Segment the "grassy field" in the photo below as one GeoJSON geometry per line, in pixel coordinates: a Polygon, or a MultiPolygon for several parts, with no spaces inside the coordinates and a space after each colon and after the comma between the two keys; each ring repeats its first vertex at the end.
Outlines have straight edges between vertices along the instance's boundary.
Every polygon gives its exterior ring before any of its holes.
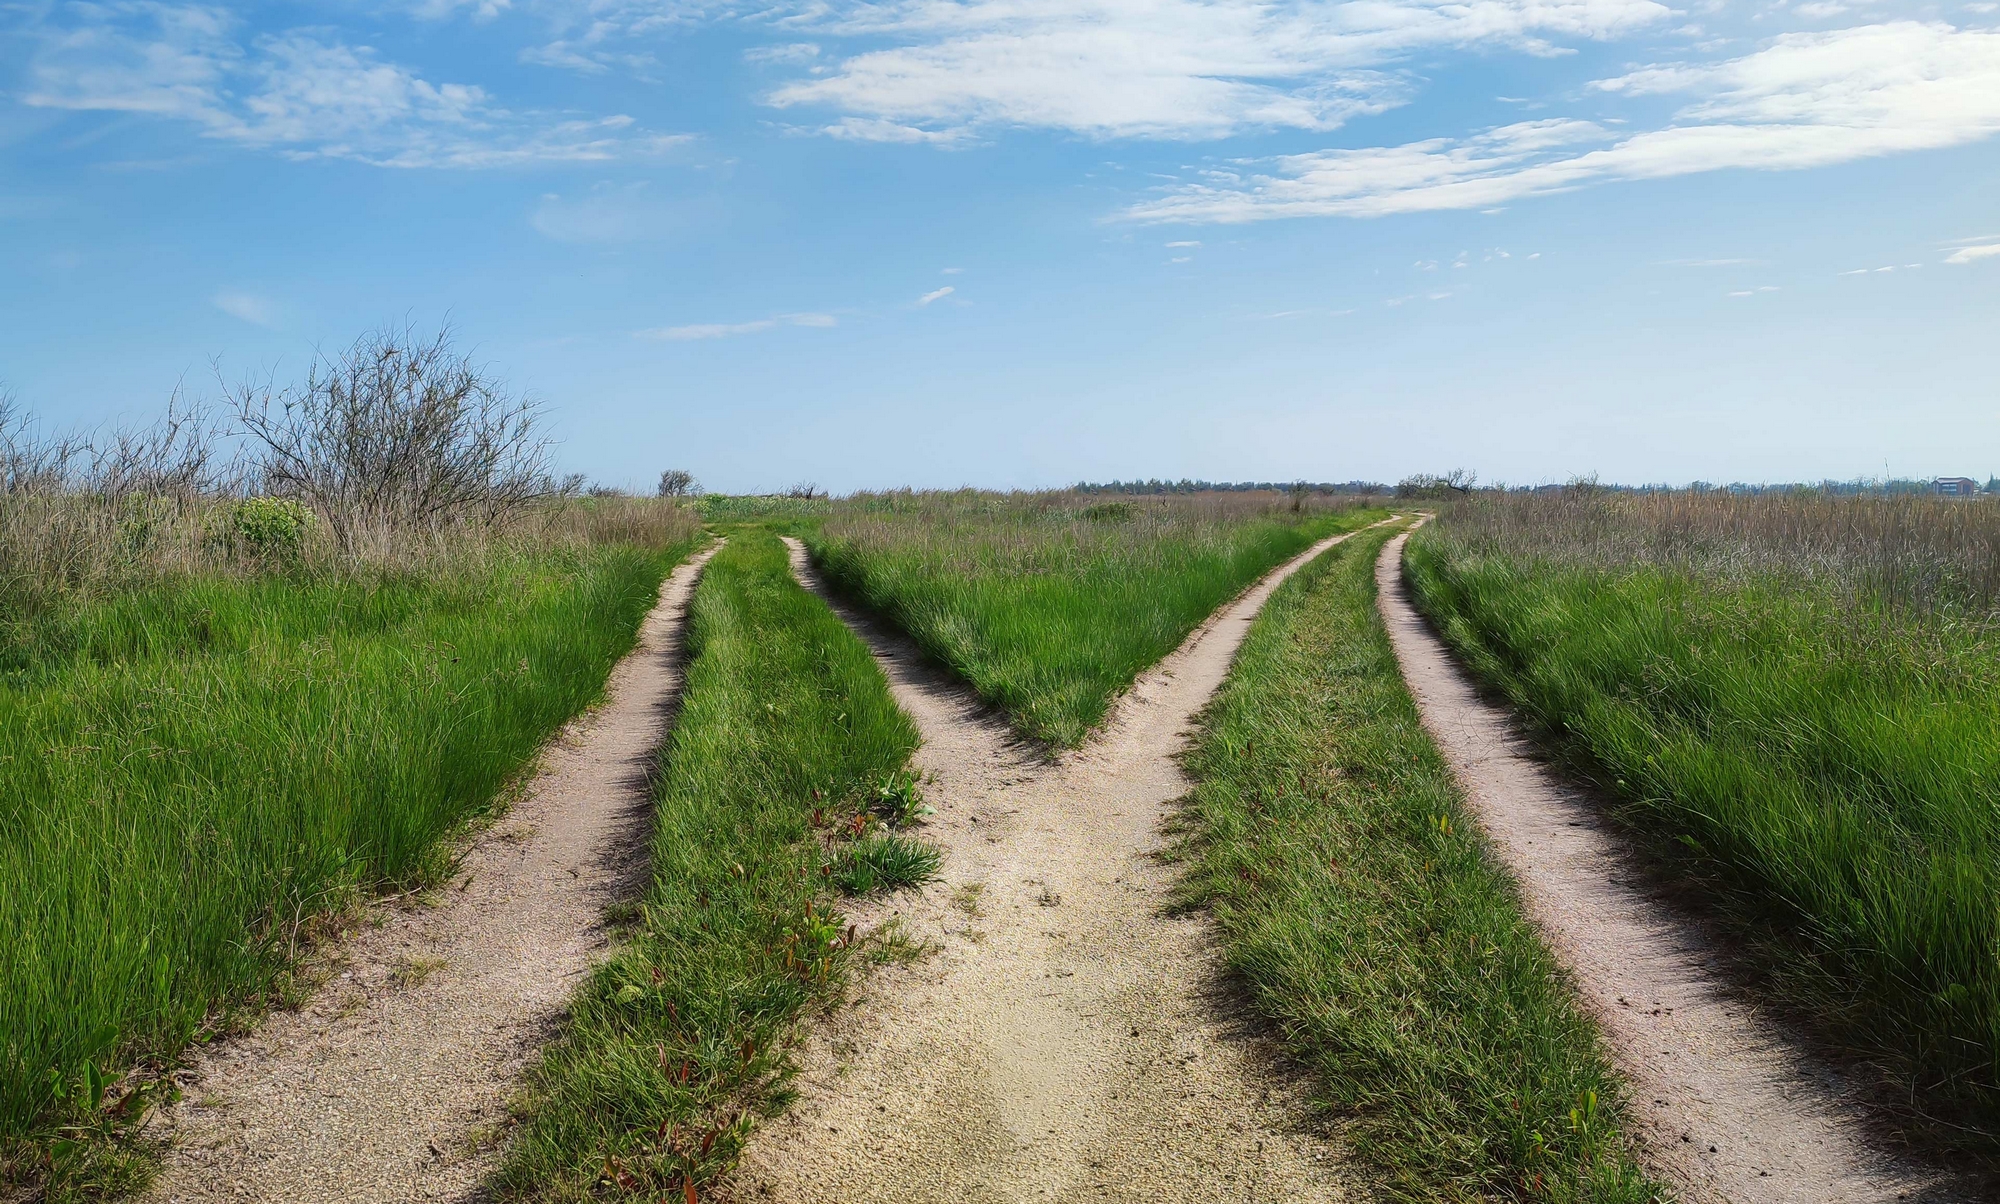
{"type": "Polygon", "coordinates": [[[1224,935],[1229,962],[1317,1080],[1381,1195],[1396,1200],[1648,1201],[1658,1192],[1637,1167],[1623,1131],[1625,1106],[1594,1027],[1576,1006],[1559,965],[1521,914],[1511,879],[1497,866],[1463,807],[1451,775],[1424,733],[1375,609],[1374,558],[1392,530],[1360,533],[1299,572],[1275,594],[1252,629],[1186,763],[1197,784],[1183,816],[1184,903],[1212,908],[1224,935]]]}
{"type": "Polygon", "coordinates": [[[1996,1152],[2000,1139],[2000,780],[2000,507],[1938,500],[1622,498],[1585,495],[1458,504],[1410,544],[1408,571],[1419,602],[1482,679],[1505,692],[1572,768],[1601,785],[1623,821],[1742,932],[1766,998],[1882,1070],[1890,1097],[1936,1140],[1996,1152]]]}
{"type": "MultiPolygon", "coordinates": [[[[420,888],[446,867],[449,837],[482,815],[556,727],[598,696],[607,670],[628,647],[666,569],[695,544],[692,516],[663,507],[639,516],[601,508],[560,518],[572,540],[539,527],[525,538],[388,566],[235,563],[189,536],[186,563],[147,565],[89,531],[65,536],[75,574],[11,584],[16,603],[0,636],[0,967],[0,1184],[39,1185],[51,1195],[118,1186],[145,1171],[112,1140],[153,1101],[136,1086],[194,1041],[287,994],[289,969],[321,918],[364,892],[420,888]]],[[[71,508],[84,524],[105,508],[83,498],[71,508]]],[[[5,568],[37,563],[10,543],[5,568]]],[[[66,498],[33,502],[61,521],[66,498]]]]}
{"type": "Polygon", "coordinates": [[[1078,746],[1133,677],[1166,654],[1215,609],[1274,566],[1327,534],[1373,522],[1385,513],[1338,499],[1307,497],[1296,503],[1283,495],[1250,493],[1110,500],[1066,494],[999,495],[967,491],[953,494],[887,494],[847,501],[803,533],[816,562],[837,588],[904,628],[929,654],[965,678],[985,700],[1005,710],[1022,733],[1057,748],[1078,746]]]}
{"type": "Polygon", "coordinates": [[[836,908],[838,890],[886,889],[923,879],[935,868],[936,854],[884,827],[914,811],[914,788],[905,767],[919,740],[867,651],[822,601],[793,582],[784,546],[769,532],[745,527],[710,561],[691,607],[689,668],[683,711],[663,751],[650,887],[629,918],[629,939],[579,993],[567,1031],[530,1077],[521,1124],[497,1183],[504,1198],[576,1202],[610,1196],[679,1200],[732,1164],[757,1114],[783,1102],[787,1037],[802,1010],[836,990],[855,939],[836,908]]]}

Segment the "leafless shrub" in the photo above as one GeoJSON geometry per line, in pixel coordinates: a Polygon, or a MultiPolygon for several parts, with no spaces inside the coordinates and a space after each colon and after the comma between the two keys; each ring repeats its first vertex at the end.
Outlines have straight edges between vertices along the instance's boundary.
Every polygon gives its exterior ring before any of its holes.
{"type": "Polygon", "coordinates": [[[1400,481],[1395,488],[1395,496],[1406,499],[1441,498],[1470,494],[1477,481],[1477,473],[1458,467],[1443,475],[1415,474],[1400,481]]]}
{"type": "Polygon", "coordinates": [[[820,490],[816,483],[812,481],[801,481],[790,487],[785,494],[786,498],[810,501],[828,496],[825,492],[820,490]]]}
{"type": "Polygon", "coordinates": [[[73,467],[88,449],[85,441],[76,435],[53,435],[43,431],[33,417],[9,391],[0,390],[0,494],[10,495],[58,492],[70,482],[73,467]]]}
{"type": "Polygon", "coordinates": [[[227,393],[236,419],[254,442],[254,461],[265,491],[304,499],[323,515],[340,546],[351,550],[364,531],[474,523],[489,525],[540,500],[574,492],[581,480],[558,481],[550,474],[550,440],[543,434],[540,405],[510,393],[484,369],[454,348],[448,327],[427,338],[404,326],[366,334],[338,356],[316,359],[302,384],[277,389],[269,383],[238,386],[227,393]]]}
{"type": "Polygon", "coordinates": [[[697,491],[699,486],[692,473],[683,469],[672,469],[662,472],[658,485],[658,496],[664,498],[680,498],[688,496],[697,491]]]}
{"type": "Polygon", "coordinates": [[[112,500],[135,496],[186,499],[231,491],[241,478],[237,466],[224,460],[221,451],[224,427],[209,406],[189,400],[176,390],[162,418],[146,426],[117,426],[89,441],[85,449],[89,463],[81,483],[85,490],[112,500]]]}

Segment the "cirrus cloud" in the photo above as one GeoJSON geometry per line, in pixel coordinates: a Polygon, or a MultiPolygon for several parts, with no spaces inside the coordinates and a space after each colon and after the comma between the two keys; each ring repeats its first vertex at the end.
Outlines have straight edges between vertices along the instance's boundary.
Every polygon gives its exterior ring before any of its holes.
{"type": "Polygon", "coordinates": [[[238,41],[234,14],[217,6],[137,3],[70,5],[71,25],[38,29],[22,98],[28,105],[52,109],[132,113],[190,122],[208,137],[279,151],[291,158],[342,158],[388,167],[486,168],[549,162],[595,162],[657,151],[683,139],[646,133],[624,114],[598,118],[509,112],[478,85],[429,82],[407,67],[383,60],[371,47],[346,44],[322,30],[297,30],[238,41]]]}
{"type": "Polygon", "coordinates": [[[1236,222],[1295,216],[1370,216],[1430,210],[1479,208],[1605,182],[1669,177],[1732,168],[1779,170],[1819,167],[1889,154],[1965,144],[2000,132],[2000,31],[1956,28],[1940,23],[1895,22],[1843,30],[1784,35],[1750,55],[1714,64],[1652,66],[1595,84],[1604,94],[1696,94],[1666,127],[1623,136],[1593,122],[1563,119],[1518,123],[1457,140],[1440,138],[1392,146],[1328,150],[1264,161],[1265,171],[1211,171],[1199,181],[1176,185],[1125,213],[1141,221],[1236,222]]]}

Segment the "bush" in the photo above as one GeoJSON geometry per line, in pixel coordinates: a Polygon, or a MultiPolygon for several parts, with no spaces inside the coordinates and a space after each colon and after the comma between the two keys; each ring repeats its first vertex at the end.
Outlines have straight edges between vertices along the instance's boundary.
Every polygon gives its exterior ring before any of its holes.
{"type": "Polygon", "coordinates": [[[315,515],[305,504],[293,499],[266,497],[253,497],[236,502],[222,513],[220,525],[220,540],[231,554],[247,554],[266,559],[291,561],[299,557],[307,533],[315,523],[315,515]]]}

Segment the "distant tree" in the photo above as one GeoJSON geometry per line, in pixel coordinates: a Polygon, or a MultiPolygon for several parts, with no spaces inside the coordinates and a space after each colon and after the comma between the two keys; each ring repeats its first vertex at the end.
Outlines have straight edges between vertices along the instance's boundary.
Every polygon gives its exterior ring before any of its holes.
{"type": "Polygon", "coordinates": [[[826,496],[813,481],[802,481],[793,485],[786,493],[787,498],[811,501],[818,497],[826,496]]]}
{"type": "Polygon", "coordinates": [[[689,471],[682,469],[672,469],[662,472],[658,486],[658,496],[664,498],[679,498],[688,496],[698,491],[698,482],[689,471]]]}

